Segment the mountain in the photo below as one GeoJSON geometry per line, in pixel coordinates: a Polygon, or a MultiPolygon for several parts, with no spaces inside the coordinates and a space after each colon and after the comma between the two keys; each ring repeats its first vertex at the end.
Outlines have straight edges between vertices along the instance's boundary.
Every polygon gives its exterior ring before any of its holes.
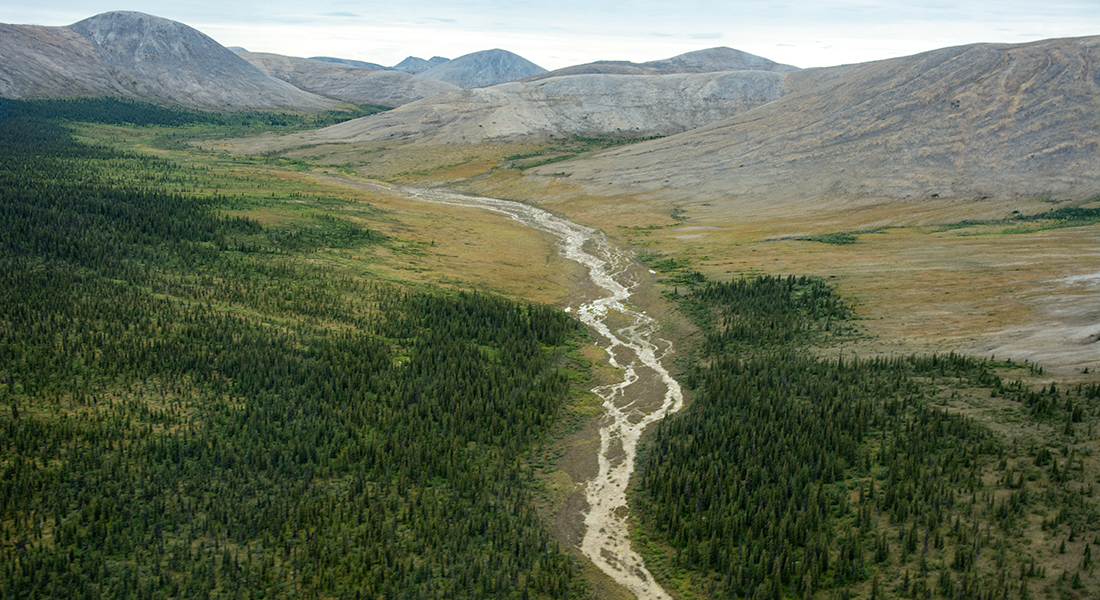
{"type": "Polygon", "coordinates": [[[347,65],[362,69],[375,70],[388,70],[391,68],[374,63],[367,62],[348,59],[329,57],[312,57],[308,60],[318,61],[322,62],[347,65]]]}
{"type": "Polygon", "coordinates": [[[766,58],[727,47],[717,47],[686,53],[672,58],[643,63],[644,66],[657,70],[663,73],[677,72],[688,73],[721,71],[740,70],[758,70],[783,72],[798,71],[798,67],[777,63],[766,58]]]}
{"type": "Polygon", "coordinates": [[[642,63],[635,63],[627,61],[601,61],[568,67],[532,76],[525,79],[530,81],[568,75],[591,74],[655,75],[677,73],[696,73],[726,71],[755,70],[782,72],[797,71],[798,67],[777,63],[765,58],[727,47],[718,47],[683,54],[672,58],[642,63]]]}
{"type": "Polygon", "coordinates": [[[890,199],[1064,196],[1086,199],[1100,192],[1100,36],[1016,44],[980,44],[949,48],[891,60],[788,73],[785,83],[791,93],[775,101],[697,130],[610,151],[588,161],[558,164],[552,169],[597,187],[624,183],[637,192],[661,190],[668,198],[782,201],[821,198],[890,199]]]}
{"type": "Polygon", "coordinates": [[[47,27],[0,24],[0,95],[13,98],[48,98],[86,96],[114,96],[207,109],[284,109],[311,110],[335,108],[336,102],[301,90],[269,76],[202,33],[184,24],[136,12],[110,12],[84,20],[67,27],[47,27]]]}
{"type": "MultiPolygon", "coordinates": [[[[484,88],[474,88],[460,94],[448,94],[413,103],[389,113],[335,127],[318,136],[352,142],[400,138],[421,140],[428,143],[460,143],[484,140],[579,135],[661,136],[673,134],[707,125],[776,100],[786,93],[785,76],[798,69],[733,49],[713,48],[639,66],[631,74],[587,74],[546,78],[544,74],[484,88]]],[[[486,52],[457,58],[442,67],[485,64],[486,52]]],[[[502,51],[489,51],[518,58],[502,51]]]]}
{"type": "Polygon", "coordinates": [[[531,82],[514,82],[442,95],[411,103],[389,112],[347,122],[315,132],[307,132],[300,135],[315,142],[330,141],[352,142],[397,139],[417,139],[427,143],[467,143],[493,139],[542,138],[565,135],[602,135],[643,136],[666,135],[702,126],[775,100],[784,93],[784,74],[764,71],[732,72],[650,76],[582,75],[531,82]]]}
{"type": "Polygon", "coordinates": [[[407,73],[391,70],[369,70],[345,64],[336,63],[264,53],[239,53],[240,56],[270,75],[306,91],[358,104],[374,104],[392,107],[399,106],[424,98],[460,90],[457,86],[440,81],[418,77],[407,73]]]}
{"type": "Polygon", "coordinates": [[[513,81],[546,72],[543,68],[513,53],[498,48],[469,54],[433,67],[418,74],[422,77],[444,81],[465,89],[485,87],[504,82],[513,81]]]}
{"type": "Polygon", "coordinates": [[[436,66],[446,63],[449,59],[437,56],[427,60],[412,56],[411,55],[393,67],[393,69],[406,72],[413,74],[419,74],[436,66]]]}

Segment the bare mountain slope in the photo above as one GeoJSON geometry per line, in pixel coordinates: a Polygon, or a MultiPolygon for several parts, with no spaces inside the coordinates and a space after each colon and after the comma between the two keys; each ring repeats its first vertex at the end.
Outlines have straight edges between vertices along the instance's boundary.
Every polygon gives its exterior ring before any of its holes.
{"type": "Polygon", "coordinates": [[[492,86],[499,83],[513,81],[546,72],[545,69],[513,53],[498,48],[469,54],[439,64],[419,73],[421,77],[448,82],[464,89],[492,86]]]}
{"type": "Polygon", "coordinates": [[[666,135],[705,125],[774,100],[783,94],[783,74],[763,71],[646,76],[588,75],[555,78],[531,83],[515,82],[438,96],[406,105],[392,111],[354,120],[300,136],[317,142],[328,141],[354,142],[399,139],[418,139],[426,143],[470,143],[484,140],[569,135],[622,135],[643,136],[666,135]]]}
{"type": "Polygon", "coordinates": [[[67,27],[48,27],[0,24],[0,96],[12,98],[40,98],[86,96],[123,95],[124,91],[117,80],[111,75],[106,52],[91,40],[67,27]]]}
{"type": "Polygon", "coordinates": [[[798,71],[797,67],[781,64],[762,57],[726,47],[717,47],[683,54],[669,59],[638,63],[623,61],[600,61],[567,67],[553,71],[528,77],[525,81],[530,81],[568,75],[591,74],[656,75],[678,73],[697,73],[727,71],[757,70],[783,72],[798,71]]]}
{"type": "Polygon", "coordinates": [[[43,98],[109,95],[209,109],[322,109],[335,107],[338,103],[301,90],[267,75],[202,33],[183,24],[135,12],[111,12],[92,17],[67,27],[48,27],[0,25],[0,95],[16,98],[43,98]]]}
{"type": "Polygon", "coordinates": [[[794,72],[786,77],[792,93],[777,101],[701,129],[608,152],[587,161],[554,165],[554,172],[568,171],[573,179],[603,186],[624,184],[634,191],[659,190],[667,198],[759,198],[774,202],[818,198],[879,199],[928,198],[1030,197],[1048,195],[1083,198],[1100,192],[1100,37],[1050,40],[1020,45],[983,44],[943,49],[909,57],[850,66],[794,72]]]}
{"type": "Polygon", "coordinates": [[[457,86],[440,81],[418,77],[401,71],[385,70],[369,70],[354,66],[266,53],[239,53],[240,56],[270,75],[306,91],[358,104],[374,104],[392,107],[399,106],[424,98],[460,90],[457,86]]]}

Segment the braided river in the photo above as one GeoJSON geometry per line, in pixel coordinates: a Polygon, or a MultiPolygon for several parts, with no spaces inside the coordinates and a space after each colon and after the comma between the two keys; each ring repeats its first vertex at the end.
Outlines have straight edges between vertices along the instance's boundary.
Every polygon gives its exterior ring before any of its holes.
{"type": "Polygon", "coordinates": [[[595,333],[600,346],[608,353],[610,365],[622,371],[622,381],[597,387],[591,390],[603,399],[604,414],[599,424],[600,442],[598,474],[584,483],[588,510],[584,517],[585,530],[580,551],[612,578],[642,600],[671,598],[654,580],[641,557],[631,549],[629,534],[629,512],[626,491],[634,467],[638,441],[644,428],[683,407],[682,389],[661,362],[672,350],[671,343],[658,337],[659,323],[644,312],[631,306],[628,301],[638,282],[630,273],[630,255],[612,245],[600,230],[580,225],[542,209],[514,201],[463,195],[435,190],[407,189],[403,192],[416,200],[483,209],[504,215],[526,226],[556,236],[560,255],[585,267],[593,285],[578,305],[566,308],[595,333]]]}

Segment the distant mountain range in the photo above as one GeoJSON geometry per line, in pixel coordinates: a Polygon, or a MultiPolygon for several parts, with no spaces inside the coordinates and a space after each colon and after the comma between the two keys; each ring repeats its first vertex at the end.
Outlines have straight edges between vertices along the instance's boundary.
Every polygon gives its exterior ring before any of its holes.
{"type": "Polygon", "coordinates": [[[120,11],[101,14],[66,27],[50,27],[0,24],[0,96],[15,98],[50,98],[88,96],[113,96],[213,110],[275,109],[316,110],[335,108],[342,102],[396,106],[462,88],[482,87],[544,73],[544,69],[511,52],[495,49],[466,55],[452,61],[438,56],[428,60],[410,56],[392,68],[369,62],[330,57],[307,59],[249,52],[237,46],[233,52],[188,25],[141,13],[120,11]]]}
{"type": "MultiPolygon", "coordinates": [[[[650,63],[600,62],[551,72],[502,48],[472,53],[450,60],[439,56],[426,60],[411,55],[393,67],[362,61],[331,57],[298,58],[223,47],[187,25],[136,12],[108,12],[64,28],[0,24],[0,96],[16,98],[46,98],[88,96],[112,96],[215,110],[269,109],[319,110],[337,107],[342,102],[395,107],[465,89],[482,88],[517,80],[538,81],[573,74],[604,74],[659,75],[751,70],[781,73],[796,69],[729,48],[709,49],[650,63]]],[[[566,115],[535,126],[531,131],[495,128],[520,135],[559,129],[563,132],[641,131],[666,133],[709,123],[746,107],[745,88],[725,97],[731,77],[721,83],[702,91],[689,85],[673,96],[696,95],[685,99],[692,107],[676,115],[661,116],[661,98],[648,98],[643,81],[576,80],[566,84],[511,89],[491,96],[505,102],[551,93],[573,98],[623,93],[624,114],[578,117],[566,115]]],[[[751,92],[750,105],[778,97],[774,81],[760,81],[762,92],[751,92]]],[[[668,96],[671,82],[654,80],[655,94],[668,96]]]]}
{"type": "Polygon", "coordinates": [[[400,71],[412,74],[418,74],[435,66],[448,62],[449,59],[437,56],[427,60],[412,56],[409,56],[393,67],[388,67],[373,63],[349,59],[329,57],[311,57],[310,60],[349,65],[363,69],[380,70],[393,70],[400,71]]]}
{"type": "Polygon", "coordinates": [[[624,61],[601,61],[568,67],[531,76],[525,79],[529,81],[569,75],[592,74],[638,75],[660,75],[676,73],[703,73],[723,71],[767,71],[784,72],[797,71],[797,67],[776,63],[768,59],[726,47],[718,47],[684,54],[668,59],[639,63],[624,61]]]}
{"type": "Polygon", "coordinates": [[[543,170],[608,190],[610,184],[682,198],[901,198],[1055,194],[1080,198],[1100,192],[1100,37],[1051,40],[1026,44],[974,44],[878,62],[803,70],[729,48],[714,48],[647,63],[601,61],[550,72],[514,54],[497,48],[452,59],[409,57],[393,68],[337,58],[306,59],[259,53],[234,53],[186,25],[139,13],[114,11],[63,28],[0,24],[0,96],[19,98],[114,96],[217,110],[268,109],[322,110],[348,103],[386,105],[398,109],[287,138],[287,144],[389,140],[444,144],[575,135],[668,136],[663,139],[618,148],[591,159],[557,164],[543,170]]]}
{"type": "Polygon", "coordinates": [[[645,137],[678,133],[715,122],[776,100],[785,93],[783,74],[765,71],[736,71],[728,72],[630,76],[597,74],[560,77],[536,81],[513,82],[430,97],[366,119],[358,119],[319,131],[302,133],[301,137],[313,143],[324,141],[354,142],[399,139],[448,144],[478,142],[495,139],[540,138],[569,135],[645,137]]]}
{"type": "Polygon", "coordinates": [[[398,70],[370,70],[341,62],[289,57],[275,54],[243,52],[238,55],[269,75],[306,91],[357,104],[371,104],[392,107],[400,106],[420,99],[460,90],[457,86],[441,81],[419,77],[398,70]]]}

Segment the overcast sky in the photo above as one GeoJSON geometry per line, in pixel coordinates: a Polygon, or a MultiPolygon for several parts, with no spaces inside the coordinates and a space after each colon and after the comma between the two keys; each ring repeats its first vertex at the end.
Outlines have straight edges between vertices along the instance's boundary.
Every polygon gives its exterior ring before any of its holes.
{"type": "Polygon", "coordinates": [[[1100,0],[732,0],[722,1],[490,0],[361,2],[334,0],[273,0],[164,2],[81,0],[0,1],[0,23],[67,25],[102,12],[131,9],[182,22],[202,31],[224,45],[294,56],[335,56],[392,65],[409,56],[453,58],[479,50],[503,47],[549,69],[599,60],[650,61],[705,48],[727,46],[800,67],[826,66],[896,57],[947,46],[981,42],[1024,42],[1047,38],[1100,35],[1100,0]]]}

